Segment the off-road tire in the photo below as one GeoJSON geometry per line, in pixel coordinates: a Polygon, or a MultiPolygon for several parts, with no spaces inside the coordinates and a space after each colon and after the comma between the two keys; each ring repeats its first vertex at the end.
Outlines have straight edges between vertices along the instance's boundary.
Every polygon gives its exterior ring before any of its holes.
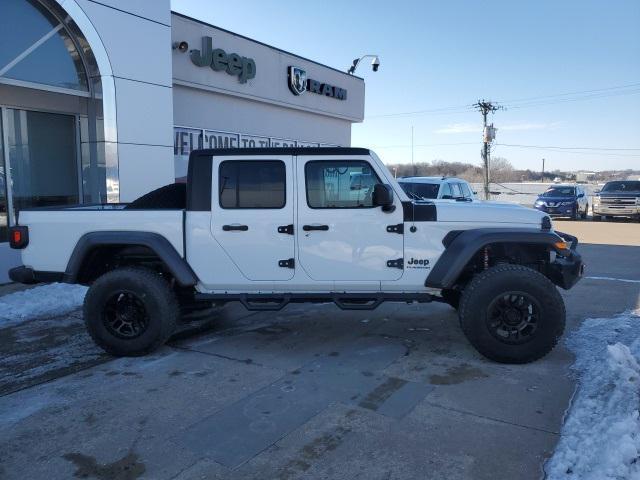
{"type": "Polygon", "coordinates": [[[451,289],[443,289],[440,294],[444,302],[451,306],[454,309],[458,310],[460,303],[461,292],[457,290],[451,289]]]}
{"type": "Polygon", "coordinates": [[[524,266],[503,264],[491,268],[477,275],[468,283],[461,296],[459,314],[461,327],[468,340],[482,355],[497,362],[519,364],[532,362],[543,357],[553,349],[564,331],[566,314],[563,300],[554,284],[543,275],[536,271],[524,266]],[[518,344],[511,344],[499,339],[490,329],[488,319],[489,309],[493,303],[511,292],[520,292],[529,296],[537,302],[538,316],[535,330],[526,342],[518,344]]]}
{"type": "Polygon", "coordinates": [[[174,293],[167,282],[158,273],[142,268],[120,268],[106,273],[97,279],[90,287],[85,297],[83,309],[85,324],[89,333],[97,345],[108,353],[117,356],[141,356],[152,352],[164,344],[174,331],[180,316],[180,309],[174,293]],[[146,314],[147,324],[138,336],[131,338],[123,338],[113,333],[108,325],[106,307],[115,298],[124,294],[129,295],[137,301],[146,314]]]}

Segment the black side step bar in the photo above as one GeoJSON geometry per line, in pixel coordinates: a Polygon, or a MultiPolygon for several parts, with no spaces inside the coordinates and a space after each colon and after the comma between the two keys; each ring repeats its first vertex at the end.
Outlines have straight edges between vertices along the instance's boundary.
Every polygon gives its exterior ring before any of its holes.
{"type": "Polygon", "coordinates": [[[348,294],[336,292],[319,293],[249,294],[244,293],[236,294],[230,294],[222,293],[218,294],[196,293],[195,300],[200,301],[223,302],[240,301],[246,309],[254,311],[279,311],[290,303],[335,303],[341,310],[373,310],[385,302],[410,302],[426,303],[440,300],[436,296],[426,293],[354,293],[348,294]]]}

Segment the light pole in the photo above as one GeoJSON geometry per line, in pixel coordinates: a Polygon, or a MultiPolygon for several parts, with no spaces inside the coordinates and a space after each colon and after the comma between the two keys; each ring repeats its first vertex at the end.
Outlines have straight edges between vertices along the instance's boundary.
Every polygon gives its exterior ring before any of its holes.
{"type": "Polygon", "coordinates": [[[374,72],[378,71],[380,65],[380,61],[378,55],[368,54],[354,60],[352,66],[348,70],[348,74],[353,75],[355,71],[361,62],[366,58],[372,58],[371,65],[374,72]]]}

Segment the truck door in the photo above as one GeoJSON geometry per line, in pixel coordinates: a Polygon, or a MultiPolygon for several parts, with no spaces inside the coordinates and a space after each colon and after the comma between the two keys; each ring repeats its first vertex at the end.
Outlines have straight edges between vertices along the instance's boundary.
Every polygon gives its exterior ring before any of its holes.
{"type": "Polygon", "coordinates": [[[294,190],[292,157],[275,155],[267,157],[214,157],[213,174],[213,192],[211,230],[213,236],[244,277],[250,280],[287,280],[293,277],[295,264],[295,247],[293,227],[294,211],[294,190]]]}
{"type": "Polygon", "coordinates": [[[395,210],[384,212],[381,207],[373,207],[372,198],[373,186],[378,183],[386,183],[383,172],[376,172],[369,156],[341,158],[337,156],[297,156],[298,212],[298,238],[300,267],[314,280],[334,280],[337,287],[340,282],[378,282],[384,280],[397,280],[403,275],[402,265],[397,261],[403,257],[403,234],[389,232],[387,227],[403,224],[403,208],[396,194],[395,210]]]}

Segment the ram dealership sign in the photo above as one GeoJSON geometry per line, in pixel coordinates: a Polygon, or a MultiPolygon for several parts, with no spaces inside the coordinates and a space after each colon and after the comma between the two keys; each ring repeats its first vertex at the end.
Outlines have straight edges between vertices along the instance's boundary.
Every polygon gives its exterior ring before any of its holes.
{"type": "Polygon", "coordinates": [[[228,53],[220,48],[213,48],[213,43],[212,38],[205,35],[202,39],[202,50],[194,49],[190,51],[190,57],[193,64],[200,67],[209,67],[215,71],[226,71],[227,74],[237,76],[240,83],[245,83],[256,76],[256,66],[255,61],[251,58],[241,56],[235,53],[228,53]]]}
{"type": "Polygon", "coordinates": [[[306,91],[326,96],[340,100],[347,100],[347,90],[327,83],[323,83],[313,79],[307,78],[307,74],[305,70],[299,67],[293,66],[289,66],[288,71],[288,82],[291,92],[295,95],[301,95],[306,91]]]}

